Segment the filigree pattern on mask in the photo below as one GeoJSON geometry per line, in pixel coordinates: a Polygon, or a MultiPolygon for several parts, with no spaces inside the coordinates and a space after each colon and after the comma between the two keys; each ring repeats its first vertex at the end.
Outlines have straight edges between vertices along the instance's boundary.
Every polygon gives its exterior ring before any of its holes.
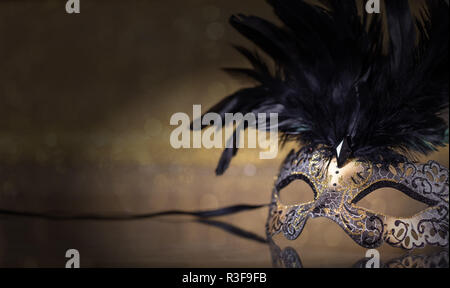
{"type": "Polygon", "coordinates": [[[344,175],[332,175],[331,167],[339,173],[338,169],[333,166],[333,161],[327,149],[319,149],[310,153],[304,149],[296,153],[291,151],[281,168],[279,176],[274,187],[267,225],[267,232],[269,236],[282,232],[286,238],[293,240],[299,236],[309,218],[326,217],[337,223],[355,242],[364,247],[371,248],[376,247],[385,242],[393,246],[409,249],[431,245],[448,247],[448,225],[449,221],[448,200],[449,180],[448,169],[433,161],[423,164],[408,162],[396,166],[376,165],[364,160],[353,160],[347,163],[342,170],[344,175]],[[400,218],[382,214],[357,206],[357,202],[372,191],[384,187],[390,187],[398,189],[412,198],[427,204],[428,208],[409,218],[400,218]],[[279,191],[295,179],[301,179],[307,182],[314,191],[314,201],[295,205],[284,205],[279,198],[279,191]]]}

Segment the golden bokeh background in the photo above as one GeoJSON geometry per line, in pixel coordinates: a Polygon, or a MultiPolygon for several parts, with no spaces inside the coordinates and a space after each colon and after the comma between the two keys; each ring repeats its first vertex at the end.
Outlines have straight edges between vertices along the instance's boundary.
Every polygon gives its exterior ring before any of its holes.
{"type": "MultiPolygon", "coordinates": [[[[254,14],[278,22],[265,2],[260,0],[238,1],[189,0],[147,1],[81,1],[81,14],[69,15],[64,10],[65,1],[0,1],[0,207],[22,211],[82,213],[140,213],[171,209],[211,209],[239,203],[257,204],[269,202],[274,177],[282,160],[294,145],[282,149],[274,160],[259,160],[258,150],[241,149],[224,176],[217,177],[213,172],[222,151],[215,149],[172,149],[168,139],[174,127],[168,124],[172,113],[184,112],[192,116],[192,104],[202,104],[204,110],[224,97],[247,84],[231,78],[221,71],[221,67],[249,66],[230,44],[252,45],[226,24],[232,13],[254,14]]],[[[146,266],[193,266],[188,251],[206,256],[217,251],[216,266],[257,266],[269,260],[269,254],[240,263],[238,257],[246,254],[259,255],[253,246],[245,242],[245,253],[236,248],[243,243],[224,240],[206,228],[200,232],[191,227],[192,223],[176,224],[179,229],[162,232],[153,238],[146,225],[160,225],[160,223],[112,223],[108,224],[54,223],[30,219],[0,218],[0,265],[55,265],[58,252],[52,251],[56,240],[73,241],[89,250],[91,265],[119,265],[123,263],[146,266]],[[112,256],[111,250],[118,250],[116,243],[110,244],[111,233],[125,238],[120,241],[123,254],[112,256]],[[142,255],[138,247],[154,247],[143,260],[136,255],[142,255]],[[40,253],[22,248],[27,245],[40,247],[40,253]],[[168,244],[162,234],[180,242],[168,244]],[[137,231],[147,231],[144,238],[135,237],[137,231]],[[205,248],[201,241],[214,242],[214,246],[205,248]],[[185,247],[175,253],[172,246],[185,247]],[[98,233],[93,245],[92,233],[98,233]],[[78,231],[76,238],[70,231],[78,231]]],[[[307,225],[301,244],[328,248],[336,252],[336,247],[361,250],[334,224],[325,220],[315,220],[315,225],[307,225]]],[[[388,190],[366,198],[363,204],[386,212],[413,213],[422,205],[397,191],[388,190]]],[[[267,210],[248,212],[249,217],[231,216],[226,220],[263,236],[267,210]]],[[[448,146],[422,160],[435,159],[448,168],[448,146]]],[[[312,257],[311,263],[322,263],[321,257],[312,257]]],[[[200,266],[209,265],[208,261],[196,263],[200,266]]],[[[325,263],[336,263],[336,257],[325,263]]]]}

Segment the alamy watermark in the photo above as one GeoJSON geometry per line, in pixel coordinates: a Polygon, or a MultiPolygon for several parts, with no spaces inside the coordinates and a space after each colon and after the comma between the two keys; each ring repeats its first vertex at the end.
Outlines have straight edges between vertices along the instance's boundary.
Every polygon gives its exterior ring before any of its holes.
{"type": "Polygon", "coordinates": [[[376,13],[379,14],[380,12],[380,0],[368,0],[366,3],[365,8],[366,12],[370,14],[376,13]]]}
{"type": "Polygon", "coordinates": [[[370,249],[368,250],[367,250],[365,255],[368,260],[367,260],[365,264],[365,268],[380,268],[380,254],[378,250],[376,249],[370,249]]]}
{"type": "Polygon", "coordinates": [[[68,0],[66,3],[65,8],[67,13],[70,14],[79,14],[80,12],[80,0],[68,0]]]}
{"type": "Polygon", "coordinates": [[[65,257],[69,259],[66,261],[65,268],[80,268],[80,254],[78,250],[76,249],[68,249],[65,254],[65,257]]]}
{"type": "Polygon", "coordinates": [[[170,119],[170,125],[177,126],[172,132],[170,136],[170,143],[172,147],[176,149],[183,148],[235,148],[257,148],[264,149],[259,154],[260,159],[272,159],[276,157],[278,153],[278,113],[248,113],[244,115],[241,113],[224,113],[224,119],[217,113],[206,113],[202,118],[201,105],[193,105],[193,126],[191,131],[190,127],[191,119],[186,113],[179,112],[172,115],[170,119]],[[202,126],[210,126],[201,130],[202,126]],[[247,127],[247,134],[245,135],[244,131],[247,127]]]}

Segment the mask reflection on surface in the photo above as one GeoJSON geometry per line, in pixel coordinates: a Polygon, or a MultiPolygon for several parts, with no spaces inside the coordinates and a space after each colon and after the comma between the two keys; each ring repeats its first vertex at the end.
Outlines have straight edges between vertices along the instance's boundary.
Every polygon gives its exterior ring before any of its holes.
{"type": "MultiPolygon", "coordinates": [[[[391,259],[384,263],[380,263],[380,268],[449,268],[449,254],[448,250],[443,250],[438,252],[427,254],[404,254],[403,256],[391,259]]],[[[352,267],[356,268],[365,268],[366,264],[369,259],[364,258],[359,261],[352,267]]]]}
{"type": "Polygon", "coordinates": [[[347,162],[339,169],[336,160],[328,149],[319,149],[315,151],[302,149],[296,153],[292,151],[287,157],[281,169],[273,191],[269,215],[266,226],[267,236],[271,237],[282,232],[287,239],[294,240],[300,235],[308,218],[325,217],[334,221],[358,244],[367,248],[379,247],[384,241],[392,246],[410,249],[431,245],[443,247],[448,247],[448,225],[449,221],[448,206],[448,193],[449,179],[448,169],[433,161],[423,164],[417,164],[410,162],[402,163],[396,166],[389,165],[373,164],[367,161],[354,159],[347,162]],[[401,191],[410,197],[428,205],[428,208],[409,218],[402,218],[385,215],[357,206],[357,202],[373,191],[384,187],[391,187],[401,191]],[[284,205],[279,198],[280,191],[290,183],[300,178],[310,185],[314,193],[314,201],[293,205],[284,205]]]}
{"type": "MultiPolygon", "coordinates": [[[[389,260],[384,263],[380,263],[380,268],[449,268],[449,254],[448,250],[440,251],[428,254],[413,254],[407,253],[401,256],[389,260]]],[[[300,257],[296,250],[290,246],[283,249],[276,245],[274,241],[270,240],[268,242],[270,249],[272,260],[272,264],[274,268],[304,268],[300,257]]],[[[351,267],[356,268],[366,268],[366,263],[368,262],[369,258],[363,258],[357,262],[351,267]]]]}

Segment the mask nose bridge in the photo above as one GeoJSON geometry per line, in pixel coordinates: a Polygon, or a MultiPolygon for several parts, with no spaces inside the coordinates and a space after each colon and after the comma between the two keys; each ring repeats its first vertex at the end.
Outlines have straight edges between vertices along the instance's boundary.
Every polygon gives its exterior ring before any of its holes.
{"type": "MultiPolygon", "coordinates": [[[[336,184],[333,185],[333,187],[328,186],[328,181],[324,181],[318,185],[319,191],[316,191],[317,197],[314,202],[314,207],[311,213],[310,212],[310,217],[314,218],[319,217],[325,217],[330,218],[326,216],[328,216],[329,212],[333,212],[332,214],[338,213],[337,208],[341,202],[343,197],[344,197],[344,193],[340,192],[335,188],[336,184]],[[334,196],[333,198],[330,196],[334,196]]],[[[330,158],[324,166],[323,169],[324,169],[323,173],[325,173],[325,177],[328,177],[331,163],[333,158],[330,158]]]]}
{"type": "Polygon", "coordinates": [[[323,190],[315,201],[313,206],[314,206],[309,216],[313,218],[323,217],[328,218],[339,224],[339,223],[335,221],[336,217],[340,214],[339,208],[345,194],[334,189],[327,188],[324,192],[323,190]]]}

